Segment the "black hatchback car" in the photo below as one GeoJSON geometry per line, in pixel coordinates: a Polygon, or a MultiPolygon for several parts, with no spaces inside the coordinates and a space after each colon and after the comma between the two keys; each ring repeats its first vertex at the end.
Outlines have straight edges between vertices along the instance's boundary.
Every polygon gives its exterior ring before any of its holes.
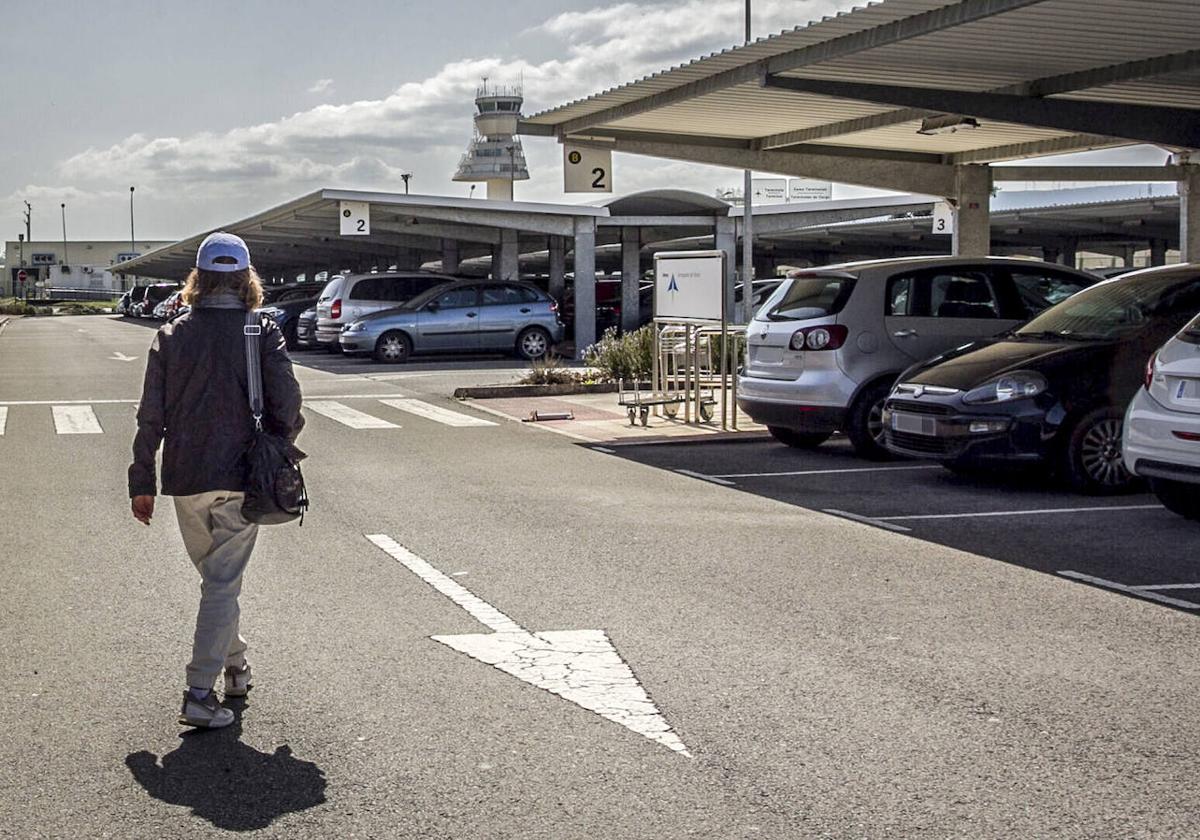
{"type": "Polygon", "coordinates": [[[1050,308],[1015,331],[987,342],[973,342],[915,366],[903,373],[884,406],[885,446],[894,453],[938,460],[955,472],[977,472],[990,464],[1046,464],[1056,470],[1077,490],[1095,493],[1119,491],[1133,481],[1121,462],[1122,412],[1142,382],[1147,361],[1158,347],[1200,312],[1200,265],[1193,264],[1136,271],[1083,290],[1050,308]]]}

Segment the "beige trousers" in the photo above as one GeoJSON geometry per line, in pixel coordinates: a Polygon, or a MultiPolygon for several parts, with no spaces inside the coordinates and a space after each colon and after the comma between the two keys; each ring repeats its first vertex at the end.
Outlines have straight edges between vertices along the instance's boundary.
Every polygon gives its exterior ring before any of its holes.
{"type": "Polygon", "coordinates": [[[240,514],[244,493],[229,491],[217,491],[174,498],[176,513],[185,547],[201,578],[201,598],[195,626],[192,658],[186,669],[187,685],[210,690],[225,667],[241,668],[245,661],[246,642],[239,632],[240,607],[238,602],[243,576],[257,537],[258,525],[247,520],[240,514]]]}

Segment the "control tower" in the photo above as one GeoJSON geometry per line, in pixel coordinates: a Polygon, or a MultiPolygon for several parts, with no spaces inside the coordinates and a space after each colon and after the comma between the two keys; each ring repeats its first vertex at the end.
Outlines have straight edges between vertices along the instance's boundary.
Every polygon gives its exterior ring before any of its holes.
{"type": "Polygon", "coordinates": [[[461,159],[453,180],[460,182],[486,182],[488,199],[513,200],[513,181],[530,179],[522,146],[516,132],[523,100],[522,86],[489,86],[485,77],[476,92],[475,101],[477,112],[474,118],[475,135],[461,159]]]}

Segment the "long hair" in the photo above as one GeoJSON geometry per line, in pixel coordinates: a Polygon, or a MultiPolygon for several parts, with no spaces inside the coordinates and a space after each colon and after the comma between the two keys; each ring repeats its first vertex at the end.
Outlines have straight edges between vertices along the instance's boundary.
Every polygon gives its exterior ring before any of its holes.
{"type": "Polygon", "coordinates": [[[188,274],[182,294],[183,302],[189,306],[194,306],[202,299],[211,295],[225,293],[234,294],[250,309],[256,309],[262,306],[263,294],[261,280],[252,266],[245,269],[231,272],[218,272],[195,268],[188,274]]]}

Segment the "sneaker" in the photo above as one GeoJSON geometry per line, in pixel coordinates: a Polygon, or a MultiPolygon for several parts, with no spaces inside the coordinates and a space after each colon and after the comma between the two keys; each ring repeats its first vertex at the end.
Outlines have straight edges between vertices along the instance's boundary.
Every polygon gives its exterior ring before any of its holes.
{"type": "Polygon", "coordinates": [[[245,697],[252,686],[251,671],[250,664],[246,663],[239,669],[227,667],[224,673],[224,692],[226,697],[245,697]]]}
{"type": "Polygon", "coordinates": [[[232,711],[221,706],[217,699],[215,692],[210,691],[208,695],[202,700],[195,698],[189,690],[185,690],[181,710],[178,721],[183,725],[205,728],[219,728],[227,726],[234,722],[235,716],[232,711]]]}

